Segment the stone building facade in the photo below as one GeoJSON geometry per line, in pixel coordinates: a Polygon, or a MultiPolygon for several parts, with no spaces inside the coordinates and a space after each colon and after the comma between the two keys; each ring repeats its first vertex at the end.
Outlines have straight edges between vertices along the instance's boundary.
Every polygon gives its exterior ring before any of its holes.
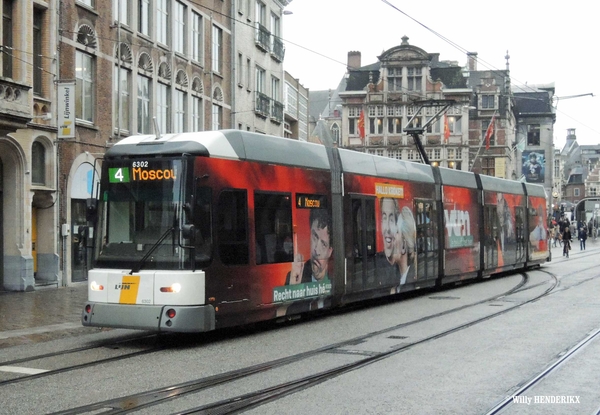
{"type": "Polygon", "coordinates": [[[11,290],[32,290],[37,286],[57,283],[59,277],[58,234],[57,214],[58,210],[56,140],[56,126],[52,120],[56,110],[56,95],[54,85],[57,70],[56,53],[56,1],[4,0],[2,4],[2,37],[0,85],[0,205],[0,250],[0,289],[11,290]]]}
{"type": "Polygon", "coordinates": [[[308,141],[308,130],[309,132],[308,116],[309,90],[303,86],[300,82],[287,72],[285,72],[284,97],[284,128],[283,137],[297,139],[303,141],[308,141]]]}
{"type": "Polygon", "coordinates": [[[552,140],[555,111],[553,105],[554,85],[547,85],[518,88],[511,85],[508,53],[504,70],[478,68],[477,53],[467,53],[467,64],[463,66],[454,61],[441,61],[438,53],[430,53],[408,43],[408,37],[403,37],[401,44],[382,53],[375,64],[362,65],[360,52],[352,51],[348,53],[347,73],[335,90],[311,92],[311,127],[316,128],[317,120],[327,120],[332,137],[340,136],[340,146],[374,154],[416,162],[423,162],[418,143],[422,144],[426,159],[433,165],[479,173],[499,177],[543,184],[549,195],[552,188],[553,148],[552,140]],[[538,156],[548,170],[536,175],[523,173],[530,155],[538,156]]]}
{"type": "Polygon", "coordinates": [[[233,99],[232,106],[236,108],[231,114],[231,128],[279,136],[284,136],[284,87],[286,82],[283,66],[285,54],[285,45],[282,39],[283,10],[291,2],[287,0],[237,0],[234,8],[232,18],[232,82],[233,99]]]}
{"type": "Polygon", "coordinates": [[[460,67],[456,62],[439,60],[439,54],[429,53],[418,47],[409,44],[407,37],[403,37],[401,44],[382,53],[375,64],[362,66],[360,52],[349,52],[347,81],[341,84],[336,92],[341,102],[335,112],[327,112],[332,128],[341,130],[341,146],[384,156],[418,162],[422,159],[413,131],[423,129],[418,135],[426,155],[431,164],[461,170],[469,170],[505,178],[515,177],[516,164],[510,152],[515,142],[513,105],[510,95],[509,71],[477,71],[475,54],[471,54],[468,68],[460,67]],[[492,124],[490,139],[486,141],[484,135],[492,124]]]}

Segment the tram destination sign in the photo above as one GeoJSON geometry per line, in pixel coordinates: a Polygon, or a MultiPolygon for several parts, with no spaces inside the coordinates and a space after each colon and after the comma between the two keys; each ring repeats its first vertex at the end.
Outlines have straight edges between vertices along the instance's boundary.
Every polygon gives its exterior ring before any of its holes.
{"type": "Polygon", "coordinates": [[[148,161],[133,161],[130,166],[114,167],[109,167],[108,171],[109,183],[116,183],[143,182],[148,181],[172,181],[176,180],[176,170],[172,164],[168,162],[151,163],[148,161]]]}
{"type": "Polygon", "coordinates": [[[301,194],[297,194],[296,199],[296,204],[297,208],[310,209],[314,209],[327,208],[327,200],[326,196],[322,195],[301,194]]]}

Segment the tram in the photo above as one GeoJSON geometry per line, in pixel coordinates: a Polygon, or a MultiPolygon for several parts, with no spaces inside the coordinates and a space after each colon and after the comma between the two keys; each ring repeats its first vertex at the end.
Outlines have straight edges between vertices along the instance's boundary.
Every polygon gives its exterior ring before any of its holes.
{"type": "Polygon", "coordinates": [[[388,158],[353,151],[236,130],[225,130],[151,136],[132,136],[119,141],[106,152],[102,165],[98,198],[87,203],[94,228],[93,265],[88,274],[88,299],[81,314],[83,326],[127,328],[157,331],[200,332],[278,318],[289,318],[303,313],[469,279],[488,277],[495,273],[538,266],[550,259],[545,191],[542,186],[388,158]]]}

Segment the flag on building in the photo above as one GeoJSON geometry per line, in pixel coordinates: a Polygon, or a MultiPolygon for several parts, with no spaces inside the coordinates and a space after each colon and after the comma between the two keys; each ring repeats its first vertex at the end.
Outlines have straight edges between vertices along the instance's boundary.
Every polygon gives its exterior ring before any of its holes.
{"type": "Polygon", "coordinates": [[[444,142],[447,144],[451,133],[450,132],[449,123],[448,119],[447,114],[444,114],[444,142]]]}
{"type": "Polygon", "coordinates": [[[365,111],[361,110],[358,121],[358,128],[359,136],[361,139],[362,141],[365,137],[365,125],[364,112],[365,111]]]}
{"type": "Polygon", "coordinates": [[[494,135],[494,129],[495,115],[494,113],[490,122],[485,135],[486,150],[489,150],[490,146],[490,144],[491,136],[494,135]]]}

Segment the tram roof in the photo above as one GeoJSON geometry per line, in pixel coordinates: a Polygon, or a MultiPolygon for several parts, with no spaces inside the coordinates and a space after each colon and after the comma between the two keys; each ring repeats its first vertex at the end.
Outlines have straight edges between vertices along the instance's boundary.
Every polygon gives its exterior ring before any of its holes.
{"type": "Polygon", "coordinates": [[[480,177],[482,185],[484,191],[494,191],[502,193],[523,194],[523,183],[518,181],[509,180],[481,174],[480,177]]]}
{"type": "Polygon", "coordinates": [[[443,185],[452,186],[464,187],[474,189],[478,189],[476,178],[474,174],[469,172],[453,169],[441,167],[439,169],[443,185]]]}
{"type": "Polygon", "coordinates": [[[158,138],[154,135],[141,135],[128,137],[118,142],[106,152],[106,158],[129,156],[174,156],[186,154],[209,157],[255,161],[312,168],[329,170],[329,162],[325,146],[256,133],[244,132],[237,130],[221,130],[173,134],[166,134],[158,138]]]}
{"type": "Polygon", "coordinates": [[[434,183],[434,179],[431,167],[425,164],[409,162],[345,149],[340,149],[339,151],[342,163],[342,168],[345,173],[354,173],[400,180],[408,180],[417,182],[434,183]]]}
{"type": "Polygon", "coordinates": [[[544,187],[541,185],[529,183],[524,183],[528,196],[532,196],[541,197],[547,198],[548,196],[544,187]]]}

